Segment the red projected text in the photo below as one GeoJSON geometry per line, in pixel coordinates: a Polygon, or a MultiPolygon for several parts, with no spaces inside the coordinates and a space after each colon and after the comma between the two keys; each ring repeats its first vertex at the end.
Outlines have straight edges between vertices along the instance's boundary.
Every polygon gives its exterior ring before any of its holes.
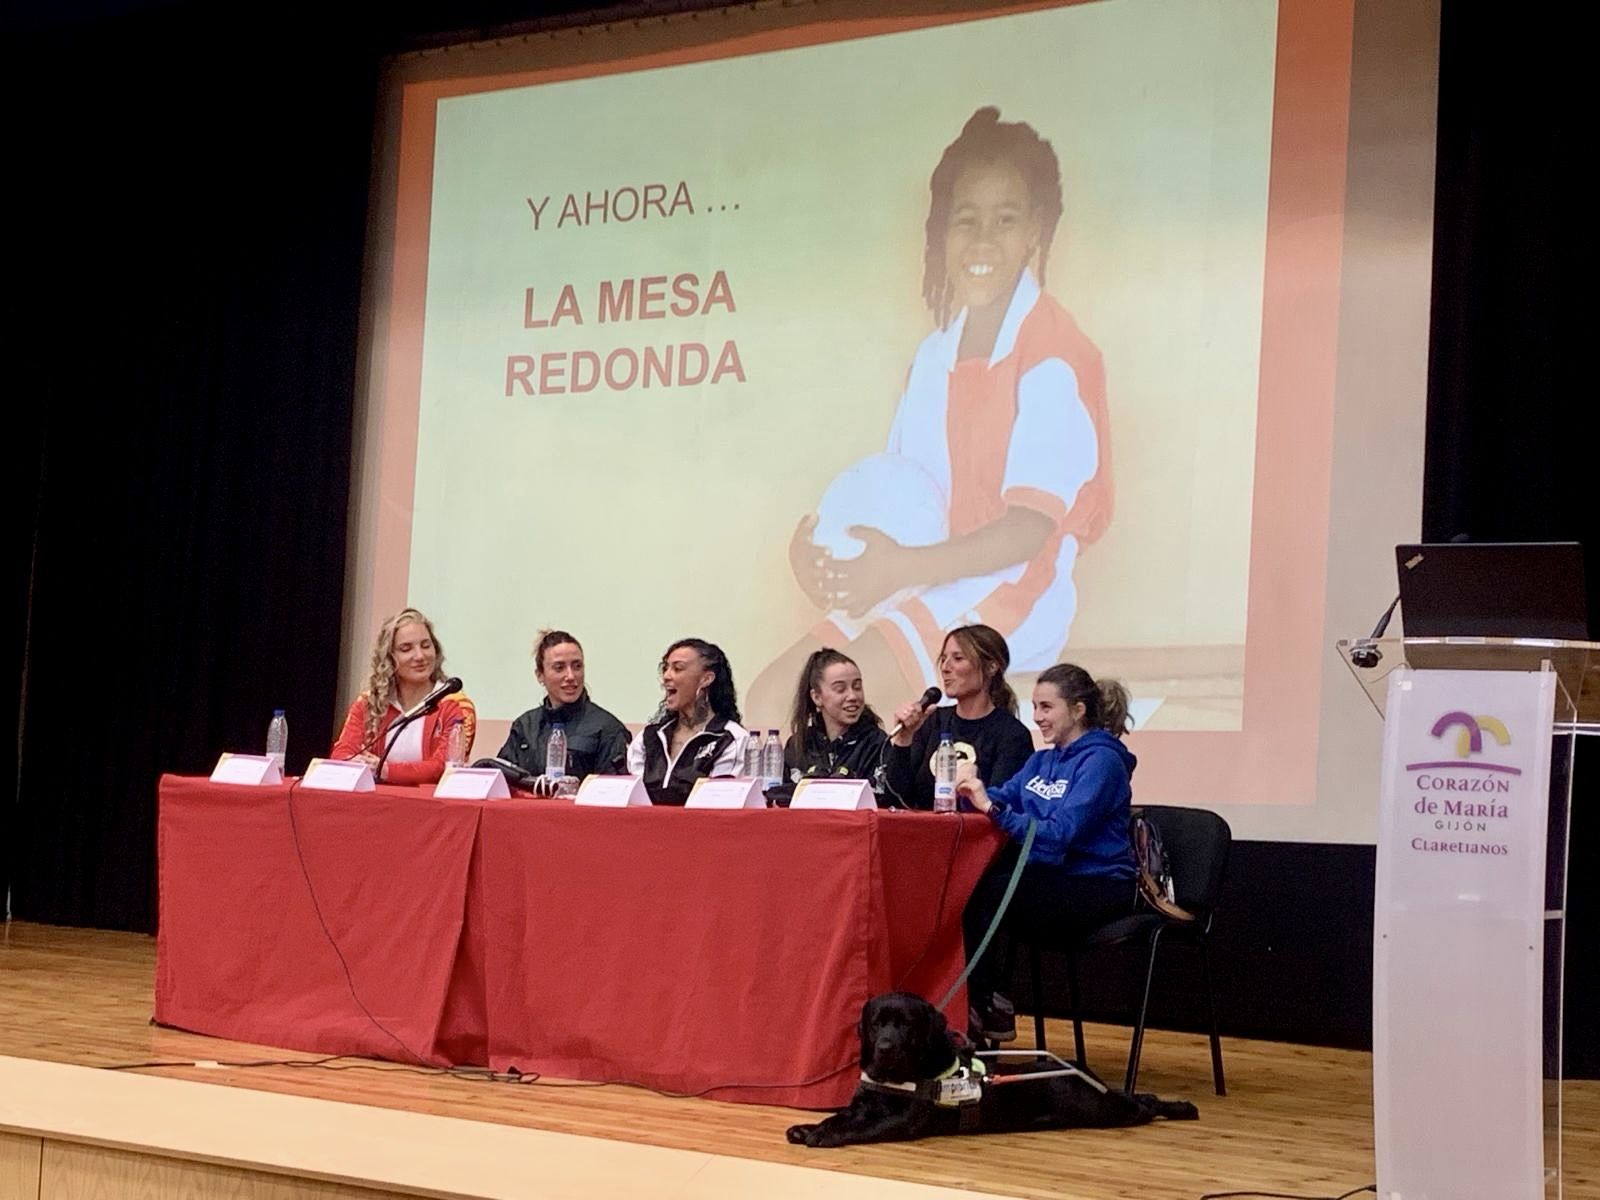
{"type": "MultiPolygon", "coordinates": [[[[508,354],[505,365],[504,396],[586,393],[602,387],[614,391],[656,387],[667,388],[747,381],[736,343],[729,338],[717,349],[695,340],[659,347],[619,348],[603,353],[585,349],[534,354],[508,354]]],[[[737,307],[726,272],[718,269],[703,286],[700,276],[692,272],[600,281],[589,311],[597,324],[708,316],[716,312],[736,313],[737,307]]],[[[524,330],[546,330],[585,325],[586,311],[574,284],[567,283],[554,290],[554,303],[545,311],[540,300],[552,294],[531,285],[524,290],[522,322],[524,330]]]]}

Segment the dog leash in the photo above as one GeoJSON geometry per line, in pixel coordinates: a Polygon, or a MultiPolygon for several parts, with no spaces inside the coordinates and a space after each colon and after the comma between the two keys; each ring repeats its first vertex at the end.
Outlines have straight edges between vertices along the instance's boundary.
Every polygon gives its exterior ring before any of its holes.
{"type": "Polygon", "coordinates": [[[974,953],[957,979],[935,1007],[943,1011],[956,993],[965,983],[977,963],[981,960],[1012,900],[1027,862],[1037,829],[1037,820],[1030,818],[1018,857],[997,910],[974,953]]]}

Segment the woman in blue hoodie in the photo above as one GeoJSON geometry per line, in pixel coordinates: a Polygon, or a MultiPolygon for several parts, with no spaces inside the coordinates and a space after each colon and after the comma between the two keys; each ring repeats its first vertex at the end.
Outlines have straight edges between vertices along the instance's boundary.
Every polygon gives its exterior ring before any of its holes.
{"type": "MultiPolygon", "coordinates": [[[[1132,772],[1137,760],[1120,741],[1128,726],[1128,691],[1119,681],[1096,681],[1080,667],[1061,663],[1040,673],[1033,694],[1033,718],[1048,745],[1032,755],[1015,775],[991,791],[978,779],[962,780],[957,789],[977,811],[984,813],[1011,838],[1006,850],[980,881],[963,914],[966,946],[969,959],[995,915],[1031,818],[1037,822],[1036,838],[1000,932],[1085,933],[1133,909],[1136,892],[1135,861],[1129,835],[1132,772]]],[[[1002,982],[1006,956],[993,944],[968,979],[972,1035],[1003,1041],[1015,1038],[1014,1007],[996,989],[1002,982]]]]}

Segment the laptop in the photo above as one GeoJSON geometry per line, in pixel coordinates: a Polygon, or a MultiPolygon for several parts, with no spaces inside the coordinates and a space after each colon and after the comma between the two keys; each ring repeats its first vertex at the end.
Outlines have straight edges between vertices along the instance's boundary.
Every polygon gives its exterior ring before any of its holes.
{"type": "Polygon", "coordinates": [[[1397,545],[1396,556],[1404,634],[1409,638],[1486,637],[1586,640],[1589,632],[1582,546],[1578,543],[1454,543],[1397,545]]]}

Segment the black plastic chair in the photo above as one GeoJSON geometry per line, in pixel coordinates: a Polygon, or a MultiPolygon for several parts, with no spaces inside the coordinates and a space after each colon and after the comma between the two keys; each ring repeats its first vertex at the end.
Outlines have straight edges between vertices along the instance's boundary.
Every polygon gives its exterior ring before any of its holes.
{"type": "Polygon", "coordinates": [[[1231,843],[1231,831],[1225,819],[1207,810],[1154,805],[1145,811],[1159,831],[1170,866],[1178,905],[1196,916],[1194,921],[1181,921],[1162,916],[1141,900],[1135,913],[1116,919],[1077,941],[1029,940],[1036,1046],[1045,1049],[1041,949],[1063,952],[1067,956],[1068,981],[1077,1063],[1086,1066],[1076,959],[1080,953],[1118,945],[1142,945],[1147,953],[1143,989],[1131,1042],[1124,1089],[1131,1094],[1137,1080],[1158,948],[1166,942],[1190,945],[1199,951],[1210,1018],[1210,1043],[1215,1091],[1221,1097],[1226,1091],[1208,942],[1223,885],[1231,843]]]}

